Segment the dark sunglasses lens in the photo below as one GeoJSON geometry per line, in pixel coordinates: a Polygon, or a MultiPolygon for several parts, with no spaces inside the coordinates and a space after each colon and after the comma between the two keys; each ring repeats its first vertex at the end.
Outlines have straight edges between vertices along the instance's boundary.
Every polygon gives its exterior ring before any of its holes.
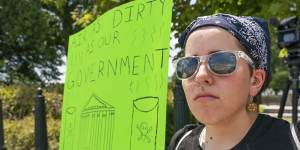
{"type": "Polygon", "coordinates": [[[190,77],[196,72],[198,64],[198,59],[194,57],[187,57],[182,59],[177,62],[176,71],[177,77],[182,78],[180,79],[185,79],[190,77]]]}
{"type": "Polygon", "coordinates": [[[208,63],[210,67],[211,70],[217,74],[227,74],[231,73],[235,70],[236,66],[236,58],[234,54],[232,53],[228,53],[224,52],[226,53],[218,53],[212,54],[208,61],[208,63]]]}

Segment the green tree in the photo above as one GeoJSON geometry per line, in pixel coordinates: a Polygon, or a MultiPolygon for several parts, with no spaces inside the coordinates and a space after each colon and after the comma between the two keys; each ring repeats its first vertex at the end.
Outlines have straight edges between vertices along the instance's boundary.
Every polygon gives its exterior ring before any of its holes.
{"type": "MultiPolygon", "coordinates": [[[[95,1],[86,0],[39,0],[42,6],[42,8],[47,10],[52,13],[60,19],[63,29],[64,46],[67,50],[68,40],[69,36],[79,31],[94,21],[97,17],[101,15],[105,12],[112,8],[127,2],[130,0],[93,0],[95,1]]],[[[67,51],[66,52],[67,55],[67,51]]]]}
{"type": "MultiPolygon", "coordinates": [[[[10,83],[18,81],[46,81],[57,80],[60,73],[56,67],[62,64],[61,56],[67,55],[68,36],[77,32],[92,22],[100,15],[112,8],[119,5],[131,1],[129,0],[96,0],[92,1],[88,0],[22,0],[19,1],[15,0],[6,1],[2,0],[0,3],[0,62],[0,81],[10,83]]],[[[179,33],[183,31],[190,21],[199,16],[212,14],[220,12],[238,15],[251,15],[261,17],[268,19],[275,16],[279,19],[282,19],[292,15],[289,9],[290,4],[295,3],[299,11],[300,2],[293,0],[198,0],[194,3],[190,0],[174,0],[172,24],[172,30],[175,34],[175,38],[178,38],[179,33]]],[[[287,75],[287,69],[278,57],[278,50],[276,42],[276,34],[273,26],[271,27],[272,43],[272,69],[274,82],[280,79],[276,74],[287,75]]],[[[281,84],[276,84],[272,83],[273,88],[278,89],[281,84]]]]}
{"type": "Polygon", "coordinates": [[[88,1],[70,0],[8,0],[10,1],[1,0],[0,5],[0,81],[9,84],[20,82],[47,82],[55,80],[58,80],[60,73],[57,67],[63,64],[62,57],[67,54],[68,39],[70,35],[76,33],[97,18],[96,17],[113,7],[126,2],[127,1],[109,0],[88,1]]]}
{"type": "Polygon", "coordinates": [[[41,9],[40,4],[33,0],[11,0],[7,1],[1,0],[0,3],[0,77],[0,82],[12,83],[16,82],[43,81],[57,79],[60,74],[56,66],[63,64],[61,58],[65,52],[65,50],[62,44],[62,34],[63,32],[58,18],[45,9],[41,9]]]}

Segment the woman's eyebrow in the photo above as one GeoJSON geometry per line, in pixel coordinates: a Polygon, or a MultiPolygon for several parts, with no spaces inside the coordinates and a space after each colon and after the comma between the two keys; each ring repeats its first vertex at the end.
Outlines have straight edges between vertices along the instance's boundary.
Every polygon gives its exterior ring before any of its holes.
{"type": "Polygon", "coordinates": [[[215,52],[223,51],[221,50],[212,50],[214,51],[211,51],[207,54],[217,53],[215,52]]]}
{"type": "MultiPolygon", "coordinates": [[[[209,53],[205,55],[207,55],[221,51],[223,50],[213,50],[209,52],[207,52],[209,53]]],[[[189,55],[192,56],[199,56],[196,54],[191,54],[193,55],[189,55]]]]}

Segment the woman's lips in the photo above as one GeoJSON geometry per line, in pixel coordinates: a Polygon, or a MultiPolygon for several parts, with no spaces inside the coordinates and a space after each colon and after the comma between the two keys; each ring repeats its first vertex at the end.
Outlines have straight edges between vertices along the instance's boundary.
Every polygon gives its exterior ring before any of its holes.
{"type": "Polygon", "coordinates": [[[208,100],[215,100],[219,98],[219,97],[216,96],[211,94],[201,94],[197,95],[194,99],[195,101],[199,101],[198,100],[202,101],[205,100],[203,101],[208,100]]]}

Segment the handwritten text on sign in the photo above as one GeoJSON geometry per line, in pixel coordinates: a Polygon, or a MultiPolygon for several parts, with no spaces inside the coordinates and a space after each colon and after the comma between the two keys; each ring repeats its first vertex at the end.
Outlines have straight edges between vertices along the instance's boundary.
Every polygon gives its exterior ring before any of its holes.
{"type": "Polygon", "coordinates": [[[122,149],[129,150],[157,150],[164,149],[166,102],[168,78],[168,63],[172,2],[171,0],[136,0],[113,9],[101,16],[91,24],[81,31],[71,36],[69,40],[67,68],[66,80],[64,88],[64,96],[60,140],[60,149],[67,150],[81,150],[85,149],[94,150],[118,150],[122,149]]]}

